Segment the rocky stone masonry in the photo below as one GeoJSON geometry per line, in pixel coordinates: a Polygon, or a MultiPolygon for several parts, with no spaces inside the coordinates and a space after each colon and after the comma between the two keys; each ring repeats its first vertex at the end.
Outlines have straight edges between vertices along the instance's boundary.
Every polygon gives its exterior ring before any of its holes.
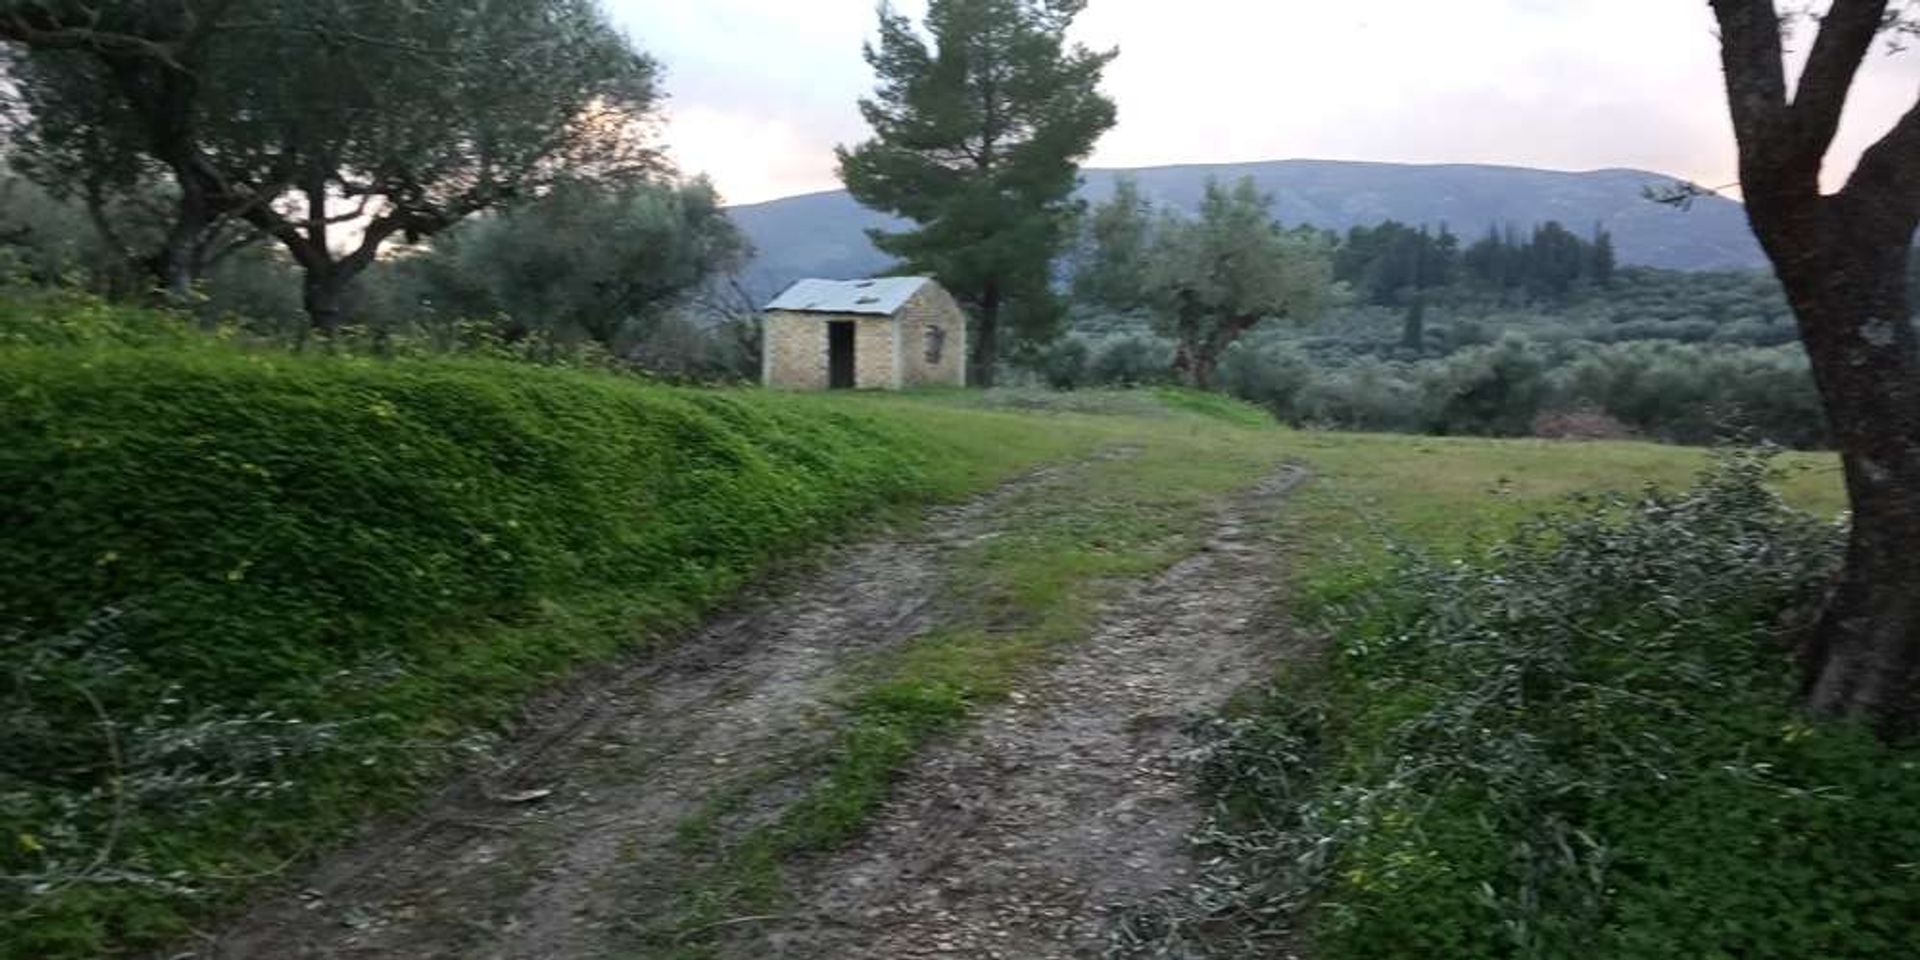
{"type": "Polygon", "coordinates": [[[855,323],[855,387],[890,389],[927,385],[961,386],[965,384],[966,318],[950,294],[937,284],[929,281],[891,316],[778,310],[765,313],[763,380],[769,386],[821,390],[828,386],[828,322],[850,321],[855,323]],[[938,341],[937,353],[930,349],[938,341]]]}

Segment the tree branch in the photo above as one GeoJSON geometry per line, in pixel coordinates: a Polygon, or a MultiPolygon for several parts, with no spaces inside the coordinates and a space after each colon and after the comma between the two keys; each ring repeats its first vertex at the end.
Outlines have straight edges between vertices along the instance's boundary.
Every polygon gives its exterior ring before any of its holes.
{"type": "Polygon", "coordinates": [[[1734,129],[1741,149],[1743,182],[1754,183],[1746,168],[1756,167],[1758,181],[1774,180],[1788,171],[1773,169],[1771,152],[1778,147],[1787,107],[1780,22],[1772,0],[1712,0],[1712,7],[1720,27],[1722,65],[1734,129]]]}
{"type": "Polygon", "coordinates": [[[1840,194],[1851,206],[1878,211],[1875,219],[1903,237],[1910,237],[1920,216],[1920,102],[1916,102],[1886,134],[1865,150],[1840,194]]]}
{"type": "Polygon", "coordinates": [[[131,34],[63,23],[51,14],[32,15],[18,12],[0,17],[0,40],[15,42],[35,49],[92,49],[110,53],[133,54],[151,58],[173,69],[184,69],[178,59],[174,45],[131,34]]]}
{"type": "Polygon", "coordinates": [[[1801,161],[1818,165],[1833,140],[1855,75],[1886,19],[1889,0],[1835,0],[1820,26],[1807,63],[1798,81],[1791,108],[1795,136],[1794,151],[1801,161]]]}

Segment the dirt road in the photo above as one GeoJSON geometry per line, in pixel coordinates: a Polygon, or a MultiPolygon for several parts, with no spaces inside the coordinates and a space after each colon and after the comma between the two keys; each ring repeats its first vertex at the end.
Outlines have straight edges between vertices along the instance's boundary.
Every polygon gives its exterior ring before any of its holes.
{"type": "MultiPolygon", "coordinates": [[[[1070,481],[1081,465],[1036,471],[963,505],[931,511],[913,533],[841,548],[807,571],[785,577],[669,652],[580,685],[507,755],[494,773],[453,787],[414,818],[326,861],[297,892],[264,904],[200,948],[199,956],[222,958],[560,958],[651,956],[624,934],[659,903],[634,891],[671,881],[686,854],[674,842],[679,827],[723,796],[737,824],[767,818],[800,793],[810,770],[790,758],[814,756],[831,744],[841,714],[834,693],[853,666],[940,623],[950,556],[985,535],[1006,503],[1070,481]]],[[[1184,715],[1212,708],[1267,669],[1277,649],[1268,623],[1279,567],[1261,522],[1301,474],[1290,468],[1220,505],[1197,553],[1129,591],[1106,611],[1092,637],[1032,676],[1012,698],[915,761],[870,834],[842,852],[790,868],[793,909],[725,925],[717,949],[735,957],[1070,957],[1099,951],[1106,909],[1179,882],[1187,863],[1182,837],[1198,816],[1177,763],[1184,715]]]]}
{"type": "Polygon", "coordinates": [[[1261,520],[1303,474],[1290,468],[1223,507],[1203,548],[1109,609],[1094,636],[962,735],[924,757],[906,777],[872,835],[853,848],[796,872],[791,888],[808,892],[806,905],[789,920],[736,936],[726,954],[735,957],[857,958],[958,957],[1040,960],[1101,955],[1109,914],[1182,883],[1191,864],[1185,838],[1199,817],[1179,756],[1190,745],[1182,731],[1187,718],[1219,708],[1230,695],[1266,674],[1281,651],[1272,620],[1279,568],[1261,520]]]}

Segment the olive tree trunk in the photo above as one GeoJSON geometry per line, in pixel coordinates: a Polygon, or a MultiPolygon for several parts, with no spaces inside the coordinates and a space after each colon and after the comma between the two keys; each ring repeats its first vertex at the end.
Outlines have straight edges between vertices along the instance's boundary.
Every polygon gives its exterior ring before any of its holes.
{"type": "Polygon", "coordinates": [[[1720,27],[1722,62],[1739,153],[1742,190],[1750,221],[1787,293],[1843,465],[1851,513],[1850,536],[1842,573],[1803,652],[1805,700],[1816,714],[1862,718],[1890,736],[1920,727],[1916,664],[1920,664],[1920,351],[1910,319],[1906,267],[1920,213],[1920,103],[1865,152],[1840,192],[1823,194],[1819,176],[1857,70],[1888,23],[1888,0],[1836,0],[1823,18],[1790,99],[1782,53],[1782,22],[1772,0],[1712,0],[1720,27]]]}
{"type": "Polygon", "coordinates": [[[1920,660],[1920,356],[1909,317],[1906,271],[1911,231],[1876,229],[1880,211],[1848,208],[1844,200],[1825,200],[1810,221],[1769,225],[1769,248],[1815,249],[1824,255],[1802,257],[1781,270],[1842,461],[1852,520],[1843,573],[1805,650],[1806,693],[1810,707],[1821,714],[1865,717],[1904,730],[1915,722],[1915,669],[1920,660]]]}

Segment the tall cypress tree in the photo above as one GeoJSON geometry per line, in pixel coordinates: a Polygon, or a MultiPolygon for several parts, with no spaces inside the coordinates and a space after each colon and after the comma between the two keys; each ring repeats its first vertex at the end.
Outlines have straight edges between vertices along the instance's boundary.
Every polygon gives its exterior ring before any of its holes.
{"type": "Polygon", "coordinates": [[[1596,222],[1590,248],[1591,261],[1588,272],[1589,278],[1598,286],[1610,286],[1616,266],[1616,255],[1610,233],[1596,222]]]}
{"type": "Polygon", "coordinates": [[[1064,34],[1086,0],[931,0],[923,34],[888,4],[881,5],[878,44],[868,44],[864,55],[880,79],[874,95],[859,102],[874,137],[860,144],[837,149],[841,178],[859,203],[914,221],[915,229],[869,232],[876,246],[900,259],[900,269],[933,274],[974,314],[970,380],[990,385],[1004,317],[1019,335],[1039,340],[1054,331],[1060,312],[1050,288],[1052,263],[1070,237],[1078,166],[1115,119],[1114,103],[1097,89],[1102,71],[1117,53],[1067,44],[1064,34]]]}

